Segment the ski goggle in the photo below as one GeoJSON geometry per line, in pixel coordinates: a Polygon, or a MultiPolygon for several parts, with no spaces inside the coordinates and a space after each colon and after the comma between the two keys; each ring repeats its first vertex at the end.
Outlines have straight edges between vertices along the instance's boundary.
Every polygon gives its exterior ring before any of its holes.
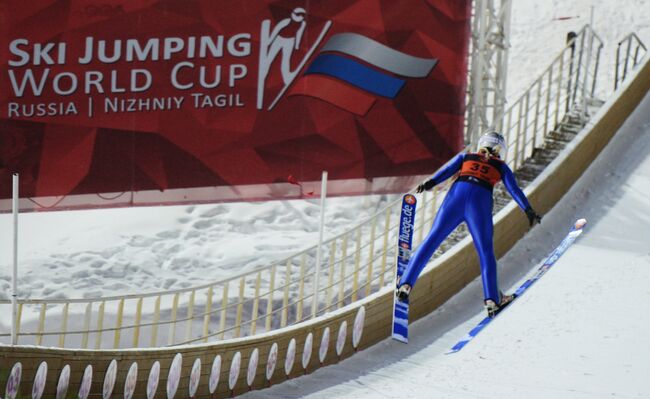
{"type": "Polygon", "coordinates": [[[500,158],[500,153],[492,148],[484,147],[481,148],[479,148],[477,152],[481,155],[484,156],[492,156],[500,158]]]}

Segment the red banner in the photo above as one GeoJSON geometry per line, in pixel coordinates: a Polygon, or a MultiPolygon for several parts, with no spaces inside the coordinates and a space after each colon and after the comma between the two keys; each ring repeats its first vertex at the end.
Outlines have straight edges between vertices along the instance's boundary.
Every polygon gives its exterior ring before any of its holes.
{"type": "Polygon", "coordinates": [[[240,0],[236,1],[188,0],[93,1],[7,0],[0,5],[0,195],[0,210],[7,210],[11,193],[10,172],[21,173],[21,197],[32,197],[35,208],[87,207],[166,203],[296,198],[318,191],[321,172],[327,169],[330,179],[328,193],[335,195],[402,191],[414,183],[414,176],[429,174],[462,148],[471,0],[451,0],[394,2],[377,0],[305,1],[240,0]]]}

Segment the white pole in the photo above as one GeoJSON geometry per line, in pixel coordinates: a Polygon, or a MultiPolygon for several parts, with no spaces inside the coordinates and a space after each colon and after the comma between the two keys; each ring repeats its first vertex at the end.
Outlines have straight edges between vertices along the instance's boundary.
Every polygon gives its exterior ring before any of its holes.
{"type": "Polygon", "coordinates": [[[473,94],[472,92],[473,111],[471,123],[470,138],[467,143],[475,144],[481,132],[485,127],[483,123],[485,104],[483,100],[483,83],[484,59],[486,51],[487,21],[487,0],[477,0],[475,3],[475,22],[473,42],[472,65],[471,75],[473,94]]]}
{"type": "Polygon", "coordinates": [[[590,21],[589,30],[585,30],[585,35],[589,34],[585,38],[585,42],[588,46],[587,53],[587,60],[585,68],[584,78],[582,90],[582,119],[586,121],[588,115],[587,108],[588,104],[587,97],[587,87],[589,76],[589,72],[591,61],[592,54],[593,40],[594,6],[591,6],[590,11],[590,21]]]}
{"type": "Polygon", "coordinates": [[[508,65],[509,49],[511,46],[510,36],[511,24],[511,15],[512,1],[508,0],[506,1],[502,1],[503,15],[501,19],[504,41],[503,46],[504,46],[500,56],[501,60],[498,64],[498,75],[497,85],[499,86],[500,98],[497,99],[492,124],[496,129],[503,133],[504,131],[503,122],[507,100],[506,94],[507,92],[508,65]]]}
{"type": "Polygon", "coordinates": [[[316,317],[318,306],[318,298],[319,282],[320,270],[322,259],[322,249],[324,230],[325,210],[328,173],[327,171],[323,171],[322,176],[321,192],[320,213],[319,234],[319,238],[316,257],[315,277],[312,301],[312,318],[316,317]]]}
{"type": "Polygon", "coordinates": [[[19,177],[18,173],[13,173],[13,192],[12,201],[13,223],[13,263],[12,286],[12,322],[11,339],[12,345],[17,345],[17,289],[18,257],[18,209],[19,187],[19,177]]]}

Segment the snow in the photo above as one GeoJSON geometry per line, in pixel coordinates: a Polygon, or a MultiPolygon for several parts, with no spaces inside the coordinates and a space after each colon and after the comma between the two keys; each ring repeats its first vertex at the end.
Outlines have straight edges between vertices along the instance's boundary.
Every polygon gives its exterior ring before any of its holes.
{"type": "MultiPolygon", "coordinates": [[[[20,215],[19,240],[19,296],[23,298],[86,298],[182,288],[219,280],[287,257],[314,244],[318,240],[319,200],[293,200],[262,203],[247,203],[92,210],[61,212],[34,212],[20,215]]],[[[341,233],[352,224],[361,222],[372,215],[394,197],[377,195],[363,198],[335,198],[327,200],[326,237],[341,233]]],[[[0,224],[8,227],[0,230],[0,298],[7,298],[11,280],[11,215],[0,215],[0,224]]]]}
{"type": "Polygon", "coordinates": [[[484,316],[480,279],[474,281],[437,311],[412,324],[408,346],[389,338],[333,366],[317,370],[313,373],[249,395],[256,398],[375,398],[379,397],[448,398],[520,397],[535,398],[643,398],[650,390],[650,345],[644,334],[650,324],[649,301],[650,261],[650,136],[650,94],[626,122],[609,145],[573,187],[543,219],[542,224],[536,227],[499,261],[501,286],[510,293],[536,271],[540,264],[569,230],[574,220],[584,216],[588,221],[585,231],[548,273],[459,353],[448,355],[444,354],[484,316]]]}
{"type": "Polygon", "coordinates": [[[599,78],[599,82],[596,88],[596,96],[604,100],[614,89],[613,83],[617,43],[631,32],[635,32],[648,48],[650,40],[650,1],[646,0],[605,1],[589,0],[548,0],[542,1],[521,0],[512,2],[511,21],[511,47],[509,53],[507,99],[512,103],[520,96],[547,67],[552,57],[565,46],[567,33],[571,31],[577,32],[585,25],[590,23],[593,9],[593,27],[604,43],[600,67],[604,73],[599,78]]]}

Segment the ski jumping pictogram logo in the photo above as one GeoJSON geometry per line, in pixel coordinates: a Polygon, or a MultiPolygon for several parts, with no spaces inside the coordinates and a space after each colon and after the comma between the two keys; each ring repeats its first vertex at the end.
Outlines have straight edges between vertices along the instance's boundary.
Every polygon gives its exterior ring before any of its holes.
{"type": "Polygon", "coordinates": [[[359,116],[364,116],[379,98],[395,99],[406,83],[405,78],[426,78],[439,61],[434,58],[421,58],[393,49],[370,38],[353,32],[338,33],[330,36],[306,69],[298,79],[298,76],[323,40],[330,29],[333,21],[328,21],[323,25],[317,38],[297,65],[293,68],[292,57],[294,52],[300,48],[307,25],[305,8],[297,7],[292,12],[290,17],[282,19],[272,29],[271,20],[264,20],[261,25],[257,96],[257,109],[272,110],[285,94],[291,95],[301,95],[317,98],[359,116]],[[279,66],[284,85],[267,107],[265,99],[266,81],[274,61],[280,56],[279,66]]]}
{"type": "Polygon", "coordinates": [[[306,10],[298,6],[292,12],[290,17],[281,20],[271,30],[271,20],[264,20],[261,25],[257,96],[257,110],[265,107],[264,97],[266,80],[269,74],[271,66],[276,58],[280,56],[280,68],[284,86],[271,102],[267,109],[271,111],[286,92],[324,37],[331,25],[331,21],[327,22],[323,27],[317,39],[296,67],[292,68],[292,56],[294,51],[299,49],[307,23],[305,20],[306,10]],[[284,31],[295,31],[291,36],[282,35],[284,31]]]}

